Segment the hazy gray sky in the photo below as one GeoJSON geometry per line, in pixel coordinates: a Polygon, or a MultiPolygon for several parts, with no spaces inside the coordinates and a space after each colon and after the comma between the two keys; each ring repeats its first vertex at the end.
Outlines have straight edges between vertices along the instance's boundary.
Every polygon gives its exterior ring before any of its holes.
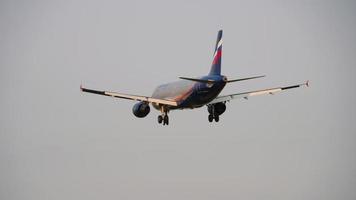
{"type": "Polygon", "coordinates": [[[0,10],[0,200],[34,199],[254,199],[356,199],[356,111],[355,107],[356,97],[356,1],[151,1],[1,1],[0,10]],[[128,93],[150,95],[156,85],[176,80],[178,76],[199,76],[209,72],[217,31],[224,28],[223,67],[221,72],[231,78],[239,78],[254,75],[267,75],[267,78],[231,84],[224,89],[224,94],[298,83],[311,80],[311,88],[298,89],[272,96],[264,96],[230,102],[219,123],[208,123],[206,108],[170,112],[170,126],[164,128],[156,122],[158,112],[154,110],[144,119],[136,119],[131,111],[134,102],[80,93],[79,85],[128,93]]]}

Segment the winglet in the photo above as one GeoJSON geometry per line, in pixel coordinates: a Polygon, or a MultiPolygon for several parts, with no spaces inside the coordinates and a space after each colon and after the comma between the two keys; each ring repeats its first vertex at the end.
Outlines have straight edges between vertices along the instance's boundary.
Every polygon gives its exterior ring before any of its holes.
{"type": "Polygon", "coordinates": [[[307,80],[305,84],[308,88],[309,86],[309,80],[307,80]]]}
{"type": "Polygon", "coordinates": [[[83,88],[81,83],[80,88],[80,90],[83,91],[83,88]]]}

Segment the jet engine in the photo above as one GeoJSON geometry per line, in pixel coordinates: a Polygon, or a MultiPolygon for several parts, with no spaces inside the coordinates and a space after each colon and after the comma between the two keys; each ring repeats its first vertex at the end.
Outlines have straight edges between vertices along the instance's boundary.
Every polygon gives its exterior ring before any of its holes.
{"type": "Polygon", "coordinates": [[[147,116],[148,115],[150,111],[150,107],[148,103],[146,102],[138,102],[140,103],[136,103],[133,107],[132,111],[135,116],[139,118],[142,118],[147,116]]]}

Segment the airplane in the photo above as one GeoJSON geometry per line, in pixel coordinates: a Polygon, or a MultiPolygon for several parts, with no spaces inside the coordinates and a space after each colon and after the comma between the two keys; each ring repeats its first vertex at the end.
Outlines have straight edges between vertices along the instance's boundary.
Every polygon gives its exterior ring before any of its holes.
{"type": "Polygon", "coordinates": [[[208,75],[202,76],[196,78],[184,77],[179,77],[181,80],[174,82],[161,85],[156,88],[151,96],[145,96],[126,94],[114,92],[89,89],[80,86],[81,91],[84,92],[124,99],[138,101],[133,107],[132,111],[135,116],[139,118],[145,118],[150,112],[150,104],[161,113],[158,117],[158,124],[169,125],[169,120],[168,113],[173,110],[184,109],[193,109],[207,106],[209,122],[219,122],[219,116],[225,112],[226,108],[226,103],[234,99],[247,99],[252,96],[256,96],[268,94],[274,94],[279,92],[304,86],[309,86],[309,80],[301,84],[292,85],[281,87],[277,87],[253,91],[219,96],[226,84],[236,82],[260,78],[265,77],[266,76],[257,76],[235,79],[229,79],[221,73],[222,45],[223,41],[222,39],[223,31],[219,30],[215,47],[212,64],[208,75]]]}

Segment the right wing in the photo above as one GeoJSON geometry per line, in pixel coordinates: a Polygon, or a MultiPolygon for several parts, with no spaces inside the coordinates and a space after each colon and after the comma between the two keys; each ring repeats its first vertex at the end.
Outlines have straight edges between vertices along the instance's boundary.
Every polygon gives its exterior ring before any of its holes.
{"type": "Polygon", "coordinates": [[[226,102],[234,99],[238,99],[242,98],[247,99],[251,96],[255,96],[269,94],[275,94],[275,93],[290,89],[297,88],[303,86],[309,86],[309,81],[306,82],[302,84],[300,84],[283,87],[279,87],[267,89],[260,90],[248,92],[239,93],[235,94],[220,96],[217,97],[208,104],[213,104],[222,102],[226,102]]]}
{"type": "Polygon", "coordinates": [[[172,101],[163,99],[159,99],[145,96],[141,96],[128,94],[119,93],[107,91],[102,91],[84,88],[81,85],[80,87],[81,91],[95,94],[113,97],[131,100],[142,101],[150,103],[154,103],[163,105],[176,106],[179,104],[175,101],[172,101]]]}

